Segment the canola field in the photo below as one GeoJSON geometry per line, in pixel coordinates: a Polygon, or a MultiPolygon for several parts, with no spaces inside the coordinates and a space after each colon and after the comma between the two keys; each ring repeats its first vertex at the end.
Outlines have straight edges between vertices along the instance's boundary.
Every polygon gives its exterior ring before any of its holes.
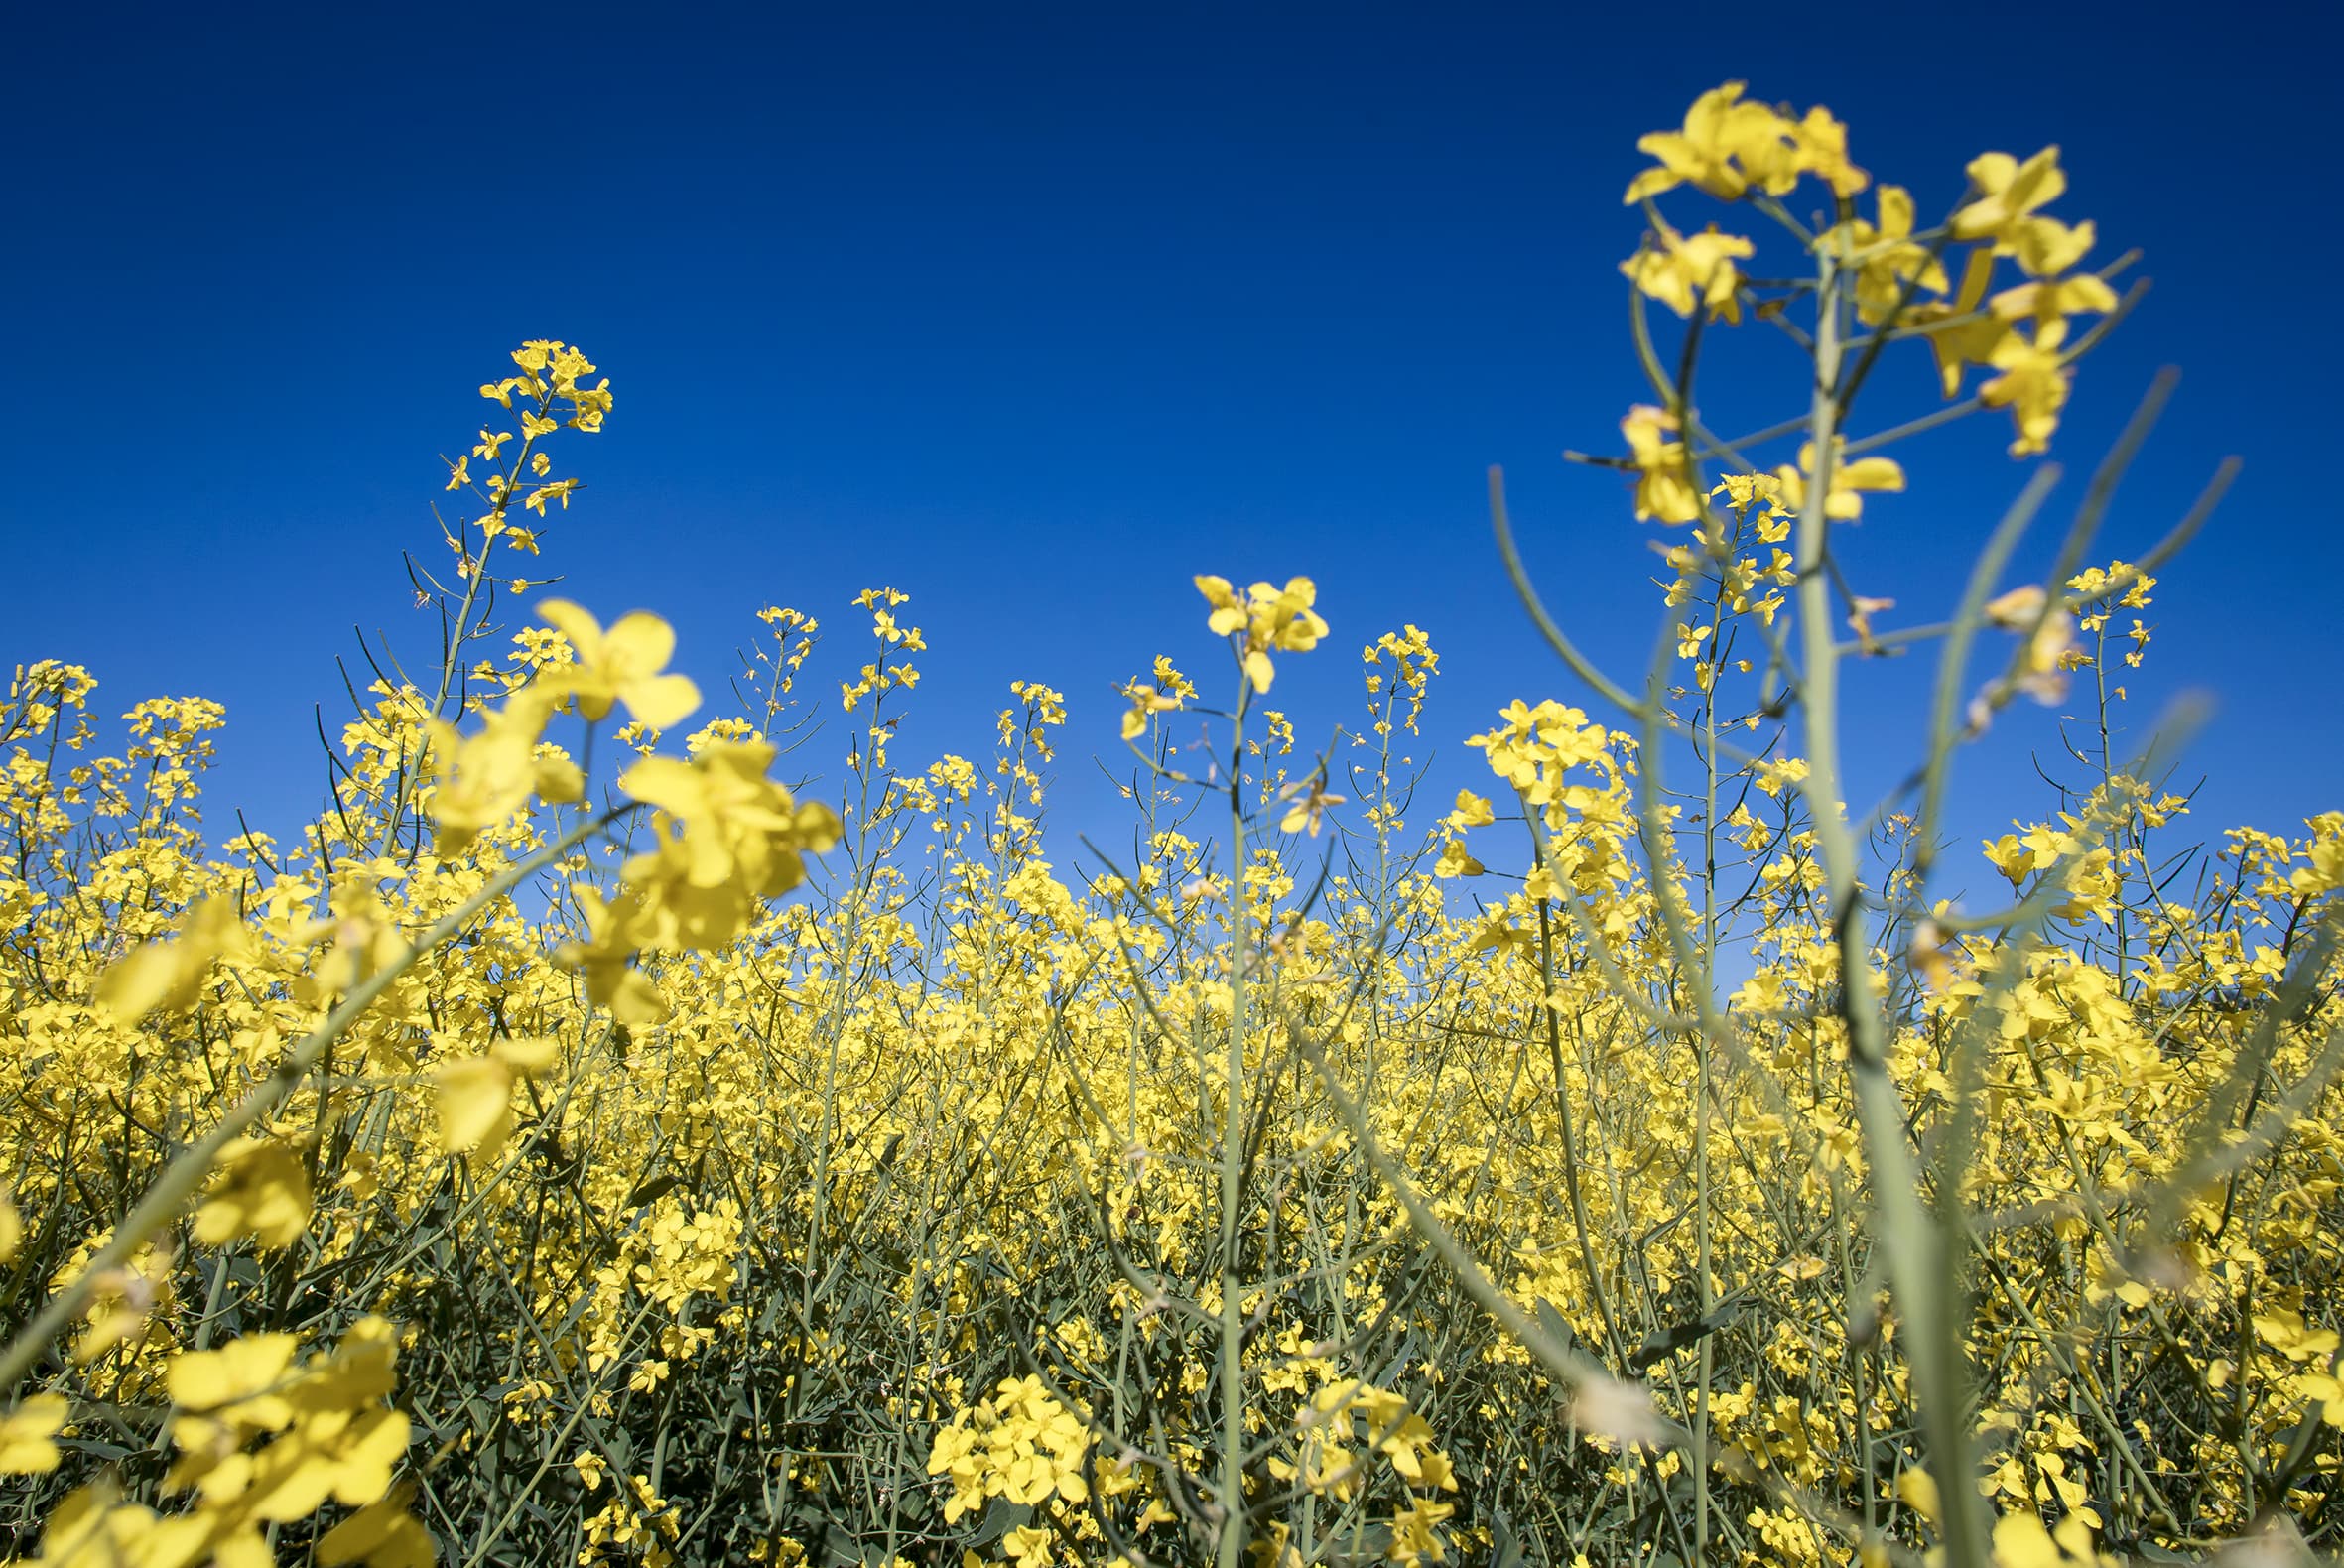
{"type": "Polygon", "coordinates": [[[2168,778],[2185,726],[2125,713],[2158,573],[2177,569],[2224,476],[2129,562],[2095,549],[2103,489],[2028,483],[1926,625],[1853,591],[1839,547],[1907,484],[1897,441],[1952,416],[2009,420],[2018,479],[2052,446],[2074,376],[2132,298],[2065,197],[2057,153],[1980,155],[1943,219],[1851,160],[1848,127],[1723,86],[1644,142],[1621,221],[1642,390],[1598,465],[1666,553],[1652,668],[1600,670],[1540,605],[1492,475],[1499,555],[1554,660],[1495,717],[1442,719],[1430,638],[1352,626],[1312,584],[1198,577],[1193,646],[1136,650],[1120,734],[1072,734],[1059,692],[1012,685],[988,754],[925,756],[903,728],[929,649],[903,593],[767,612],[727,699],[677,673],[666,619],[547,596],[551,556],[591,546],[591,441],[625,439],[612,383],[575,344],[528,341],[480,388],[483,428],[447,473],[437,654],[353,694],[325,807],[297,836],[234,831],[199,811],[222,710],[201,698],[101,698],[97,672],[52,660],[16,668],[0,726],[0,1555],[71,1565],[1011,1564],[1977,1565],[2303,1560],[2333,1545],[2344,1394],[2336,1370],[2344,812],[2264,827],[2199,824],[2168,778]],[[1956,760],[2017,704],[2070,713],[2090,776],[1989,844],[1948,836],[1956,760]],[[1849,801],[1848,672],[1887,656],[1930,664],[1929,744],[1884,806],[1849,801]],[[1784,423],[1748,436],[1709,429],[1693,391],[1705,336],[1773,335],[1784,423]],[[1059,756],[1112,758],[1136,851],[1078,855],[1044,829],[1059,756]],[[1280,671],[1359,650],[1365,689],[1324,753],[1278,708],[1280,671]],[[1944,410],[1887,430],[1863,415],[1876,364],[1928,354],[1944,410]],[[1429,801],[1408,758],[1432,728],[1473,748],[1478,786],[1429,801]],[[2063,541],[2040,581],[2007,570],[2030,528],[2063,541]]]}

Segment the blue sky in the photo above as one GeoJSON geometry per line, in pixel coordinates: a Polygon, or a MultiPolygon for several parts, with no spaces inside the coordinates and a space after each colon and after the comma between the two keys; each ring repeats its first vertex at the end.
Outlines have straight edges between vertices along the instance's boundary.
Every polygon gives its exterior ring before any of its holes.
{"type": "MultiPolygon", "coordinates": [[[[2246,470],[2212,530],[2164,579],[2137,718],[2186,683],[2218,698],[2200,827],[2288,825],[2343,802],[2329,613],[2344,558],[2320,461],[2335,423],[2338,328],[2314,282],[2339,241],[2324,140],[2322,51],[2202,8],[1805,8],[1796,32],[1701,5],[1667,8],[759,8],[728,15],[543,8],[523,27],[406,9],[48,11],[19,21],[0,108],[10,147],[0,515],[13,582],[0,614],[0,664],[49,655],[91,665],[114,711],[155,692],[212,695],[230,709],[213,818],[288,825],[320,798],[312,704],[333,717],[353,624],[425,653],[398,554],[433,551],[439,457],[466,446],[484,408],[471,390],[529,335],[585,344],[618,395],[607,433],[564,457],[589,484],[551,549],[567,592],[604,615],[647,606],[678,624],[682,666],[719,688],[764,603],[798,604],[845,634],[858,588],[901,587],[935,649],[899,753],[981,752],[1012,678],[1067,691],[1069,821],[1110,820],[1087,756],[1115,749],[1113,687],[1159,651],[1223,681],[1189,576],[1316,577],[1334,638],[1280,676],[1306,740],[1357,713],[1358,645],[1414,620],[1444,654],[1430,726],[1443,785],[1473,777],[1459,740],[1512,695],[1587,701],[1514,611],[1488,539],[1482,471],[1500,462],[1552,606],[1615,669],[1639,669],[1654,627],[1653,562],[1615,475],[1562,464],[1562,448],[1608,450],[1638,389],[1617,269],[1641,227],[1619,194],[1642,162],[1632,143],[1723,79],[1848,120],[1857,161],[1944,211],[1973,154],[2061,143],[2073,188],[2057,211],[2099,221],[2102,258],[2138,245],[2154,292],[2085,372],[2054,454],[2071,465],[2053,520],[2158,365],[2183,367],[2180,395],[2108,525],[2106,553],[2135,553],[2163,531],[2225,454],[2246,470]]],[[[2022,474],[1998,415],[1902,450],[1913,491],[1876,502],[1846,552],[1859,586],[1929,619],[2022,474]]],[[[2054,742],[2048,715],[2007,722],[1962,774],[1969,831],[2045,808],[2027,757],[2054,742]]],[[[1758,424],[1799,404],[1795,361],[1746,327],[1705,399],[1721,423],[1758,424]]],[[[1917,661],[1856,672],[1857,742],[1875,783],[1912,753],[1917,661]]],[[[1928,406],[1919,349],[1884,384],[1885,409],[1928,406]]],[[[1670,208],[1693,225],[1717,210],[1695,196],[1670,208]]]]}

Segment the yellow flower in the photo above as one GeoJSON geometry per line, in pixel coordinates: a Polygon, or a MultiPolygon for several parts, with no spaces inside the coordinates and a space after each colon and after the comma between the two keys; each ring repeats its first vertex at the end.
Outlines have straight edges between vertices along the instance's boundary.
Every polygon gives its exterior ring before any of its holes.
{"type": "Polygon", "coordinates": [[[1832,231],[1830,239],[1843,265],[1852,265],[1857,271],[1856,291],[1859,319],[1871,327],[1888,323],[1915,279],[1920,287],[1943,294],[1949,284],[1941,261],[1912,239],[1915,207],[1908,190],[1885,184],[1877,192],[1877,222],[1854,219],[1832,231]]]}
{"type": "Polygon", "coordinates": [[[422,727],[429,744],[427,767],[436,786],[430,806],[438,826],[438,849],[443,857],[457,855],[470,846],[480,832],[510,820],[535,793],[549,802],[572,802],[584,796],[584,775],[573,761],[539,742],[542,731],[563,690],[558,676],[523,687],[500,709],[487,713],[482,730],[466,738],[443,720],[431,719],[422,727]]]}
{"type": "Polygon", "coordinates": [[[0,1420],[0,1475],[44,1474],[58,1469],[62,1455],[52,1439],[66,1422],[70,1410],[65,1396],[54,1393],[42,1393],[29,1396],[0,1420]]]}
{"type": "Polygon", "coordinates": [[[364,1506],[319,1538],[317,1549],[318,1561],[326,1568],[361,1560],[370,1568],[433,1568],[438,1556],[431,1536],[408,1510],[413,1483],[401,1482],[377,1502],[364,1506]]]}
{"type": "Polygon", "coordinates": [[[1345,802],[1348,797],[1325,792],[1325,777],[1315,774],[1310,780],[1289,783],[1280,792],[1281,798],[1289,802],[1289,808],[1280,823],[1280,832],[1287,833],[1306,830],[1310,837],[1316,838],[1321,830],[1323,814],[1328,806],[1345,802]]]}
{"type": "Polygon", "coordinates": [[[1636,520],[1656,519],[1666,525],[1697,522],[1703,513],[1702,499],[1694,488],[1685,446],[1669,437],[1680,427],[1677,418],[1667,410],[1649,405],[1636,405],[1621,422],[1621,430],[1630,449],[1630,462],[1640,475],[1634,499],[1636,520]]]}
{"type": "Polygon", "coordinates": [[[804,880],[803,852],[821,852],[836,845],[841,828],[837,816],[820,803],[795,803],[787,791],[764,775],[775,753],[769,742],[716,741],[706,745],[690,764],[665,756],[645,758],[619,779],[621,790],[661,810],[653,825],[659,848],[629,860],[624,870],[634,902],[628,905],[645,945],[705,949],[719,946],[746,927],[759,900],[778,896],[804,880]]]}
{"type": "Polygon", "coordinates": [[[1802,119],[1789,127],[1794,150],[1794,166],[1799,172],[1814,174],[1829,184],[1836,196],[1845,198],[1858,194],[1868,186],[1870,176],[1848,160],[1846,125],[1834,119],[1822,106],[1811,107],[1802,119]]]}
{"type": "Polygon", "coordinates": [[[555,953],[555,963],[581,970],[590,1006],[607,1007],[617,1021],[639,1029],[666,1020],[671,1009],[650,979],[632,966],[633,956],[644,944],[640,933],[645,923],[640,893],[630,889],[608,904],[597,889],[581,883],[571,890],[588,934],[586,942],[566,944],[555,953]]]}
{"type": "Polygon", "coordinates": [[[2002,373],[1980,387],[1979,398],[1986,406],[2011,408],[2018,434],[2008,451],[2015,457],[2041,454],[2056,429],[2071,387],[2073,373],[2060,352],[2065,335],[2065,323],[2054,320],[2037,322],[2031,336],[2016,331],[2008,332],[1991,352],[1988,362],[2002,373]]]}
{"type": "Polygon", "coordinates": [[[1270,651],[1309,651],[1328,633],[1328,623],[1314,611],[1315,584],[1307,577],[1292,577],[1282,588],[1261,581],[1250,586],[1241,600],[1227,578],[1199,575],[1193,581],[1213,607],[1208,623],[1213,633],[1233,636],[1242,631],[1245,640],[1238,654],[1253,692],[1267,694],[1274,674],[1270,651]]]}
{"type": "Polygon", "coordinates": [[[195,1002],[215,959],[238,957],[247,951],[247,942],[232,898],[217,894],[197,902],[183,916],[176,941],[143,943],[107,969],[95,988],[98,1005],[124,1022],[134,1022],[155,1009],[178,1013],[195,1002]]]}
{"type": "Polygon", "coordinates": [[[1182,697],[1160,692],[1156,686],[1134,681],[1123,690],[1130,705],[1122,717],[1120,728],[1122,738],[1127,741],[1134,740],[1146,731],[1150,717],[1155,713],[1177,711],[1182,707],[1182,697]]]}
{"type": "Polygon", "coordinates": [[[1655,158],[1660,166],[1637,175],[1623,199],[1628,205],[1686,183],[1722,200],[1738,200],[1753,184],[1774,196],[1786,195],[1795,185],[1798,168],[1788,123],[1766,105],[1740,100],[1746,83],[1732,80],[1700,96],[1688,111],[1680,131],[1648,133],[1638,139],[1637,148],[1655,158]]]}
{"type": "Polygon", "coordinates": [[[192,1231],[195,1241],[206,1245],[221,1245],[248,1235],[265,1248],[288,1247],[306,1232],[313,1199],[307,1170],[294,1150],[283,1142],[240,1139],[223,1150],[218,1160],[224,1176],[198,1211],[192,1231]]]}
{"type": "Polygon", "coordinates": [[[676,643],[672,626],[659,616],[639,611],[624,616],[605,632],[592,615],[574,603],[560,599],[542,602],[537,611],[570,641],[576,662],[558,672],[583,718],[598,721],[609,714],[614,701],[624,703],[632,717],[655,728],[668,729],[700,707],[699,688],[685,675],[663,673],[676,643]]]}
{"type": "Polygon", "coordinates": [[[1940,376],[1942,394],[1949,399],[1958,393],[1965,365],[1986,362],[2010,333],[2009,324],[1991,312],[1981,311],[1993,270],[1993,254],[1982,248],[1971,254],[1958,297],[1953,302],[1929,302],[1914,306],[1906,315],[1906,321],[1923,328],[1940,376]]]}
{"type": "Polygon", "coordinates": [[[1434,868],[1434,876],[1443,878],[1484,875],[1487,869],[1469,852],[1462,839],[1450,839],[1444,843],[1434,868]]]}
{"type": "Polygon", "coordinates": [[[2119,302],[2113,288],[2096,274],[2082,273],[2061,278],[2027,283],[1995,294],[1990,304],[1996,316],[2009,322],[2031,316],[2041,325],[2062,323],[2068,315],[2086,312],[2104,314],[2115,310],[2119,302]]]}
{"type": "Polygon", "coordinates": [[[519,1078],[546,1070],[559,1059],[559,1042],[546,1039],[508,1039],[492,1045],[486,1055],[459,1059],[443,1064],[434,1074],[442,1132],[442,1146],[450,1153],[470,1152],[482,1164],[494,1158],[513,1128],[512,1093],[519,1078]]]}
{"type": "Polygon", "coordinates": [[[2057,274],[2076,264],[2095,242],[2095,226],[2089,221],[2072,227],[2035,211],[2065,192],[2065,175],[2057,166],[2058,148],[2051,145],[2022,163],[2007,153],[1989,152],[1973,160],[1966,169],[1978,197],[1954,214],[1952,233],[1958,239],[1991,239],[1995,254],[2014,256],[2024,270],[2039,277],[2057,274]]]}
{"type": "Polygon", "coordinates": [[[287,1333],[246,1334],[211,1351],[184,1353],[172,1358],[166,1383],[173,1402],[187,1411],[204,1413],[216,1420],[234,1421],[255,1429],[276,1430],[291,1422],[294,1408],[277,1388],[290,1367],[298,1346],[294,1336],[287,1333]]]}
{"type": "MultiPolygon", "coordinates": [[[[1835,521],[1861,521],[1864,492],[1901,492],[1906,480],[1899,464],[1887,457],[1873,457],[1833,463],[1830,488],[1824,504],[1824,516],[1835,521]]],[[[1812,441],[1802,445],[1796,469],[1784,464],[1774,473],[1785,509],[1801,513],[1806,503],[1806,484],[1816,468],[1816,450],[1812,441]]]]}
{"type": "Polygon", "coordinates": [[[166,1535],[153,1510],[120,1501],[111,1480],[100,1480],[79,1488],[56,1505],[46,1521],[39,1562],[70,1568],[112,1568],[158,1561],[187,1562],[195,1560],[199,1542],[189,1540],[185,1526],[175,1532],[176,1540],[166,1535]]]}
{"type": "Polygon", "coordinates": [[[1656,225],[1657,246],[1650,243],[1619,268],[1644,294],[1666,305],[1681,317],[1689,317],[1697,299],[1708,307],[1713,316],[1739,323],[1741,274],[1731,259],[1754,256],[1756,246],[1747,238],[1722,233],[1714,227],[1687,239],[1663,222],[1656,225]]]}

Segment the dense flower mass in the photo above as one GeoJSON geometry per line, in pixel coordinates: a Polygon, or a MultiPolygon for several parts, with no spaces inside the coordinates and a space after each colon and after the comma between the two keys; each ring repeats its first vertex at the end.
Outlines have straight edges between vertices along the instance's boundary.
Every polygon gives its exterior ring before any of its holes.
{"type": "Polygon", "coordinates": [[[1440,816],[1415,804],[1435,648],[1415,625],[1363,642],[1366,706],[1315,755],[1269,699],[1277,658],[1327,653],[1315,583],[1194,579],[1229,663],[1192,677],[1164,654],[1121,688],[1117,775],[1135,821],[1127,851],[1054,864],[1043,830],[1068,702],[1043,682],[1012,683],[990,756],[917,755],[921,632],[896,588],[863,591],[836,706],[808,696],[822,622],[776,605],[713,718],[660,616],[534,599],[518,569],[580,487],[553,472],[556,445],[602,431],[613,400],[577,346],[533,340],[480,392],[499,419],[447,474],[478,507],[427,588],[453,632],[431,687],[377,681],[332,739],[332,799],[291,842],[204,822],[200,789],[223,713],[198,698],[140,701],[114,725],[90,671],[51,660],[17,668],[0,720],[0,1550],[72,1565],[737,1564],[1602,1563],[2061,1565],[2333,1546],[2344,1432],[2339,1354],[2344,812],[2189,847],[2190,804],[2120,738],[2164,548],[2017,585],[1983,571],[1944,623],[1901,628],[1859,587],[1858,543],[1892,529],[1907,469],[1848,429],[1875,343],[1953,397],[1973,365],[2030,456],[2054,437],[2080,354],[2121,305],[2067,220],[2056,154],[1981,156],[1944,226],[1851,161],[1845,125],[1757,102],[1730,82],[1640,144],[1657,162],[1628,189],[1652,229],[1629,264],[1651,396],[1622,421],[1634,516],[1672,525],[1648,676],[1617,681],[1540,620],[1577,679],[1618,712],[1525,695],[1466,741],[1477,777],[1440,816]],[[1733,326],[1808,312],[1777,447],[1719,439],[1653,349],[1642,299],[1733,326]],[[2079,704],[2081,782],[1972,849],[1947,842],[1947,761],[2019,700],[2079,704]],[[1867,660],[1934,640],[1946,650],[1925,758],[1868,822],[1846,810],[1843,688],[1867,660]],[[1776,223],[1811,282],[1754,282],[1755,240],[1663,221],[1658,198],[1713,197],[1776,223]],[[1173,723],[1226,742],[1201,778],[1173,723]],[[1802,189],[1835,219],[1814,228],[1782,204],[1802,189]]]}

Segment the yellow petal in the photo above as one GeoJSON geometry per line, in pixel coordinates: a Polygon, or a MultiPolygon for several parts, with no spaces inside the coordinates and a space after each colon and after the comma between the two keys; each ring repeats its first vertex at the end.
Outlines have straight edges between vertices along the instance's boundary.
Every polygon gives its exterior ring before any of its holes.
{"type": "Polygon", "coordinates": [[[602,638],[602,654],[614,677],[622,680],[653,674],[665,668],[674,651],[675,634],[671,625],[660,617],[641,610],[623,615],[602,638]]]}
{"type": "Polygon", "coordinates": [[[539,758],[534,764],[534,788],[539,797],[549,803],[567,804],[576,802],[583,798],[586,780],[579,766],[567,757],[539,758]]]}
{"type": "Polygon", "coordinates": [[[537,1037],[510,1039],[496,1043],[490,1050],[490,1055],[519,1073],[532,1074],[544,1071],[560,1062],[561,1044],[554,1038],[537,1037]]]}
{"type": "Polygon", "coordinates": [[[654,728],[669,729],[698,709],[701,702],[699,690],[691,678],[678,674],[668,674],[632,680],[621,688],[619,695],[635,718],[654,728]]]}
{"type": "Polygon", "coordinates": [[[540,603],[537,612],[540,617],[562,633],[582,660],[598,648],[602,637],[601,628],[595,618],[582,607],[568,600],[550,599],[540,603]]]}
{"type": "Polygon", "coordinates": [[[510,1130],[513,1070],[504,1062],[491,1057],[465,1059],[441,1066],[435,1074],[443,1145],[450,1153],[475,1150],[482,1159],[493,1157],[510,1130]]]}
{"type": "Polygon", "coordinates": [[[1835,484],[1853,489],[1880,491],[1902,491],[1905,486],[1905,476],[1896,460],[1885,457],[1863,457],[1842,465],[1835,484]]]}

